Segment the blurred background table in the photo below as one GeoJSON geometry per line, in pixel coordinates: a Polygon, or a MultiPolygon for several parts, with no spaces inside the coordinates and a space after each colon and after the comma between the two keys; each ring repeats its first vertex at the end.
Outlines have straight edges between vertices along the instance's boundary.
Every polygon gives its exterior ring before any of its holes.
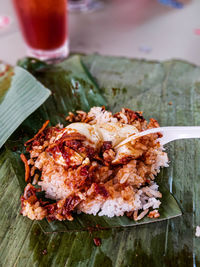
{"type": "MultiPolygon", "coordinates": [[[[160,4],[157,0],[108,0],[104,2],[104,8],[95,12],[87,13],[69,13],[69,27],[70,49],[73,52],[93,53],[97,52],[104,55],[110,55],[131,57],[160,60],[175,58],[186,60],[196,64],[200,65],[200,19],[199,15],[200,5],[200,0],[194,0],[182,1],[185,5],[180,9],[171,7],[160,4]]],[[[5,15],[11,17],[11,24],[4,28],[0,28],[0,59],[13,64],[20,58],[25,57],[25,46],[17,24],[11,2],[11,0],[0,0],[0,16],[5,15]]]]}

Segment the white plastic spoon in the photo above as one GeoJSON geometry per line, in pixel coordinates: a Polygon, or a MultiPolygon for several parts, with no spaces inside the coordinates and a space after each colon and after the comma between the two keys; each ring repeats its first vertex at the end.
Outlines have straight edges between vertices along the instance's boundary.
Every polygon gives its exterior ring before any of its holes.
{"type": "Polygon", "coordinates": [[[200,126],[180,126],[182,127],[176,126],[174,126],[169,127],[164,127],[154,128],[134,134],[130,136],[117,145],[116,148],[117,148],[138,138],[146,135],[155,133],[159,132],[163,134],[163,137],[158,139],[158,140],[162,146],[172,141],[180,139],[200,138],[200,126]]]}

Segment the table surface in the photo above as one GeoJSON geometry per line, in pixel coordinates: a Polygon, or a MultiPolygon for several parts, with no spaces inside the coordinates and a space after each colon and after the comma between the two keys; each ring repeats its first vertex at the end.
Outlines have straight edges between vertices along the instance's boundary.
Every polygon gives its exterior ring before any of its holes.
{"type": "MultiPolygon", "coordinates": [[[[185,60],[200,65],[200,55],[199,51],[200,45],[200,22],[199,18],[200,0],[190,0],[180,1],[185,4],[182,9],[178,9],[160,4],[157,0],[111,0],[105,2],[104,7],[96,12],[84,13],[69,13],[69,29],[70,51],[75,52],[91,53],[96,52],[105,55],[110,55],[149,59],[152,60],[164,60],[174,58],[185,60]]],[[[12,64],[16,63],[17,59],[24,57],[26,52],[25,45],[18,27],[12,5],[11,0],[0,0],[0,15],[7,15],[11,17],[11,21],[10,25],[4,28],[0,28],[0,59],[12,64]]]]}

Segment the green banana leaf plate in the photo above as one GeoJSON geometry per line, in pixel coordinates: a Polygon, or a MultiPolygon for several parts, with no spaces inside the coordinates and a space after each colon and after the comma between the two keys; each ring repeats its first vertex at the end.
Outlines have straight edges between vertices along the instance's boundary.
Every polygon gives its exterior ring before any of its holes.
{"type": "Polygon", "coordinates": [[[142,60],[101,56],[97,55],[82,56],[76,55],[56,65],[47,65],[42,62],[30,59],[21,60],[18,64],[34,75],[43,85],[51,90],[51,95],[42,106],[29,116],[12,135],[0,151],[0,266],[128,266],[200,266],[200,238],[195,237],[196,226],[200,224],[200,212],[198,206],[200,199],[200,140],[181,140],[173,142],[166,147],[170,160],[170,167],[163,170],[157,178],[163,197],[160,211],[161,217],[156,220],[145,218],[140,222],[136,223],[124,217],[110,219],[103,217],[84,215],[75,216],[74,222],[59,222],[49,223],[44,220],[40,222],[32,221],[20,215],[20,196],[25,185],[24,178],[24,168],[19,158],[19,153],[24,152],[23,143],[35,134],[46,119],[50,119],[51,124],[66,123],[65,118],[68,112],[80,109],[87,111],[94,105],[104,105],[115,112],[124,106],[136,110],[143,110],[145,118],[155,117],[162,126],[181,125],[200,125],[200,68],[188,63],[175,60],[164,62],[150,62],[142,60]],[[94,243],[93,238],[101,238],[101,245],[97,247],[94,243]]]}

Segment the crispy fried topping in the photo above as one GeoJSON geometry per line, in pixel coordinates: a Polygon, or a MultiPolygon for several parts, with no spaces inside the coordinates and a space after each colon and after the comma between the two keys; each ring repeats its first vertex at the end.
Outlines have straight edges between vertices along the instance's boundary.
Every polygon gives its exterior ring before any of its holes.
{"type": "Polygon", "coordinates": [[[46,207],[48,211],[49,216],[48,214],[47,218],[49,221],[58,220],[62,221],[63,220],[67,220],[65,219],[72,221],[73,219],[71,213],[80,202],[82,200],[77,196],[69,196],[71,197],[58,201],[57,203],[51,204],[47,206],[46,207]]]}
{"type": "Polygon", "coordinates": [[[35,140],[35,138],[36,140],[38,136],[42,133],[49,123],[51,121],[47,120],[43,125],[36,135],[25,143],[24,145],[27,146],[27,144],[28,144],[35,140]]]}
{"type": "Polygon", "coordinates": [[[142,114],[142,112],[138,111],[136,112],[132,110],[127,108],[123,108],[122,111],[117,113],[113,115],[115,117],[120,121],[124,123],[132,124],[137,120],[139,120],[143,122],[145,120],[142,114]]]}
{"type": "MultiPolygon", "coordinates": [[[[25,188],[24,194],[21,198],[22,214],[32,219],[40,220],[46,217],[49,221],[58,220],[73,220],[72,212],[77,210],[88,213],[94,213],[96,209],[103,208],[104,202],[112,203],[113,200],[118,199],[120,203],[126,203],[127,207],[133,205],[133,210],[129,208],[123,212],[129,211],[128,216],[137,221],[144,217],[148,213],[151,218],[158,216],[157,211],[149,212],[149,209],[157,209],[160,202],[156,199],[162,196],[158,189],[152,187],[154,177],[159,171],[160,166],[164,166],[167,159],[157,140],[161,135],[157,133],[139,138],[124,146],[122,150],[118,150],[115,144],[115,140],[109,141],[109,135],[105,136],[99,132],[97,144],[93,143],[84,135],[67,127],[63,128],[59,124],[55,127],[46,128],[50,121],[46,121],[36,135],[25,143],[30,153],[30,158],[28,162],[24,154],[20,156],[25,165],[25,181],[30,182],[31,177],[33,177],[33,184],[36,184],[42,188],[38,189],[29,183],[25,188]],[[144,196],[144,204],[150,198],[155,198],[154,204],[146,203],[146,208],[141,207],[134,209],[135,196],[139,189],[144,196]],[[163,165],[158,165],[158,157],[163,156],[163,152],[165,156],[163,165]],[[41,197],[44,191],[47,200],[43,201],[41,197]],[[94,201],[94,212],[91,208],[94,201]],[[55,200],[54,204],[48,198],[55,200]]],[[[158,122],[154,119],[150,119],[149,125],[144,119],[141,112],[123,108],[121,112],[114,114],[105,110],[105,107],[92,108],[89,113],[77,110],[76,114],[70,113],[66,119],[72,122],[83,122],[91,125],[109,123],[119,125],[119,131],[125,124],[130,124],[127,128],[142,131],[151,128],[159,127],[158,122]]],[[[99,127],[91,126],[95,129],[99,127]]]]}

